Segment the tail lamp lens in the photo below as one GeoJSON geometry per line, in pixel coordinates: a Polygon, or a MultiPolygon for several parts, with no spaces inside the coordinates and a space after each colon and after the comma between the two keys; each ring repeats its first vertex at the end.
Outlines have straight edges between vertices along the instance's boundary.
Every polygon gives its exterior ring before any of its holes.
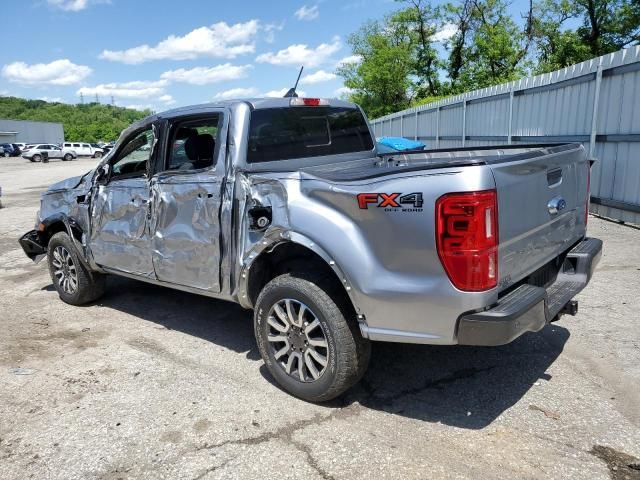
{"type": "Polygon", "coordinates": [[[585,217],[585,227],[587,226],[588,220],[589,211],[590,203],[590,188],[591,166],[591,161],[587,162],[587,183],[586,196],[585,217]]]}
{"type": "Polygon", "coordinates": [[[442,196],[436,201],[436,238],[438,255],[448,276],[456,288],[466,291],[483,291],[493,288],[497,285],[498,269],[498,236],[497,197],[495,189],[486,191],[453,193],[442,196]]]}

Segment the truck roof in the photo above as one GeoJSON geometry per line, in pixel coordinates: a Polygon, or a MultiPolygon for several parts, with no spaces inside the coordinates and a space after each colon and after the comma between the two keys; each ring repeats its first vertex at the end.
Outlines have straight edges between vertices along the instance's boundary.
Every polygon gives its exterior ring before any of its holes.
{"type": "MultiPolygon", "coordinates": [[[[221,108],[230,108],[240,104],[244,104],[249,105],[251,109],[286,108],[290,106],[291,98],[285,98],[270,97],[266,98],[232,99],[180,107],[172,109],[148,116],[132,124],[120,134],[127,134],[140,128],[159,118],[168,118],[195,113],[202,113],[208,109],[221,108]]],[[[335,98],[327,98],[330,107],[353,108],[358,108],[356,104],[335,98]]],[[[316,97],[300,97],[303,98],[318,98],[316,97]]]]}
{"type": "MultiPolygon", "coordinates": [[[[290,106],[291,98],[280,98],[269,97],[265,98],[232,99],[193,105],[178,108],[159,113],[159,117],[166,117],[173,116],[178,113],[181,114],[189,113],[191,111],[200,111],[205,108],[228,107],[241,103],[249,104],[252,109],[281,108],[285,108],[290,106]]],[[[326,98],[332,107],[355,108],[356,104],[335,98],[326,98]]],[[[302,97],[305,98],[318,98],[316,97],[302,97]]]]}

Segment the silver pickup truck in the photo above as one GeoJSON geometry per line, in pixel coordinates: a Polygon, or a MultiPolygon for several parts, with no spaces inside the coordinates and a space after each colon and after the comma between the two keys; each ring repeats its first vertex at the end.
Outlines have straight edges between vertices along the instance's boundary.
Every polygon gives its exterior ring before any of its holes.
{"type": "Polygon", "coordinates": [[[502,345],[529,331],[538,331],[564,313],[576,314],[578,304],[572,298],[586,286],[601,255],[602,241],[585,237],[588,214],[590,162],[580,144],[528,145],[436,150],[378,155],[373,134],[360,107],[344,101],[294,97],[223,102],[178,109],[149,117],[124,131],[114,149],[90,173],[52,185],[42,197],[36,228],[19,240],[26,254],[35,261],[47,255],[52,281],[62,300],[74,306],[96,300],[102,294],[108,273],[237,303],[254,311],[255,335],[260,352],[272,376],[288,392],[311,401],[325,401],[339,395],[359,380],[368,366],[371,340],[428,344],[502,345]]]}

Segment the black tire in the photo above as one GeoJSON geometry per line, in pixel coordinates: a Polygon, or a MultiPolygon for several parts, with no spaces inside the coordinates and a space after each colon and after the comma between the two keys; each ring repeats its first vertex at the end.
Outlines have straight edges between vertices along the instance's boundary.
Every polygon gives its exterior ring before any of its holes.
{"type": "Polygon", "coordinates": [[[66,303],[73,305],[82,305],[96,300],[103,295],[105,288],[105,275],[98,273],[89,271],[80,260],[74,244],[66,232],[60,232],[53,235],[48,244],[48,253],[47,257],[50,274],[53,284],[61,299],[66,303]],[[77,285],[74,291],[70,292],[66,291],[60,279],[55,273],[57,269],[55,265],[56,260],[55,256],[59,247],[68,253],[71,259],[72,264],[75,268],[76,283],[77,285]]]}
{"type": "Polygon", "coordinates": [[[41,162],[42,160],[42,156],[38,154],[36,154],[32,156],[31,161],[34,162],[41,162]]]}
{"type": "Polygon", "coordinates": [[[3,151],[3,155],[5,158],[10,157],[10,153],[5,151],[4,153],[3,151]]]}
{"type": "Polygon", "coordinates": [[[72,161],[74,156],[68,153],[64,155],[63,160],[64,161],[72,161]]]}
{"type": "Polygon", "coordinates": [[[345,294],[328,279],[314,274],[293,272],[276,277],[263,288],[256,303],[254,314],[254,329],[259,351],[270,373],[284,390],[299,398],[313,402],[323,402],[336,398],[360,380],[368,367],[371,349],[370,342],[362,337],[357,322],[355,313],[345,294]],[[274,350],[267,338],[272,329],[268,322],[270,313],[275,304],[285,299],[293,299],[305,305],[319,321],[327,344],[326,352],[327,364],[319,378],[304,382],[286,372],[282,362],[276,360],[274,350]]]}
{"type": "Polygon", "coordinates": [[[101,158],[103,156],[102,152],[95,152],[93,156],[95,158],[101,158]]]}

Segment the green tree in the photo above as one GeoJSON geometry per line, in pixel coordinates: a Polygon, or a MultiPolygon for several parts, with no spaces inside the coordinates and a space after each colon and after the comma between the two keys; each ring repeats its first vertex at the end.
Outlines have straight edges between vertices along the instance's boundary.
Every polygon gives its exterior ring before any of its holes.
{"type": "Polygon", "coordinates": [[[62,123],[66,140],[92,142],[116,140],[120,132],[136,121],[150,114],[150,111],[142,111],[94,103],[82,105],[72,105],[60,103],[51,103],[40,100],[28,100],[15,97],[0,97],[0,118],[6,119],[57,122],[62,123]]]}
{"type": "Polygon", "coordinates": [[[640,0],[579,0],[575,1],[563,0],[543,0],[535,6],[538,11],[535,32],[537,47],[539,54],[536,72],[548,72],[619,50],[640,42],[640,0]],[[579,26],[573,29],[566,26],[572,22],[578,22],[579,26]]]}
{"type": "Polygon", "coordinates": [[[461,4],[446,4],[447,21],[455,25],[457,32],[448,44],[449,56],[447,64],[450,92],[455,93],[489,86],[519,78],[526,73],[529,66],[528,54],[534,38],[533,23],[533,4],[530,0],[529,8],[524,17],[524,24],[521,28],[507,12],[508,4],[503,0],[464,0],[461,4]]]}
{"type": "Polygon", "coordinates": [[[382,22],[370,21],[349,37],[348,42],[354,54],[361,57],[361,62],[344,65],[338,68],[338,74],[344,78],[344,84],[353,91],[349,98],[361,105],[370,116],[380,116],[409,107],[412,97],[410,76],[414,69],[413,46],[410,32],[405,23],[388,18],[382,22]]]}
{"type": "Polygon", "coordinates": [[[433,37],[442,26],[442,16],[440,8],[434,7],[425,0],[396,0],[410,6],[400,11],[391,17],[391,21],[405,24],[410,31],[412,36],[409,40],[414,51],[412,55],[412,62],[413,90],[416,98],[421,99],[441,95],[441,84],[439,76],[439,71],[442,65],[433,42],[433,37]]]}

